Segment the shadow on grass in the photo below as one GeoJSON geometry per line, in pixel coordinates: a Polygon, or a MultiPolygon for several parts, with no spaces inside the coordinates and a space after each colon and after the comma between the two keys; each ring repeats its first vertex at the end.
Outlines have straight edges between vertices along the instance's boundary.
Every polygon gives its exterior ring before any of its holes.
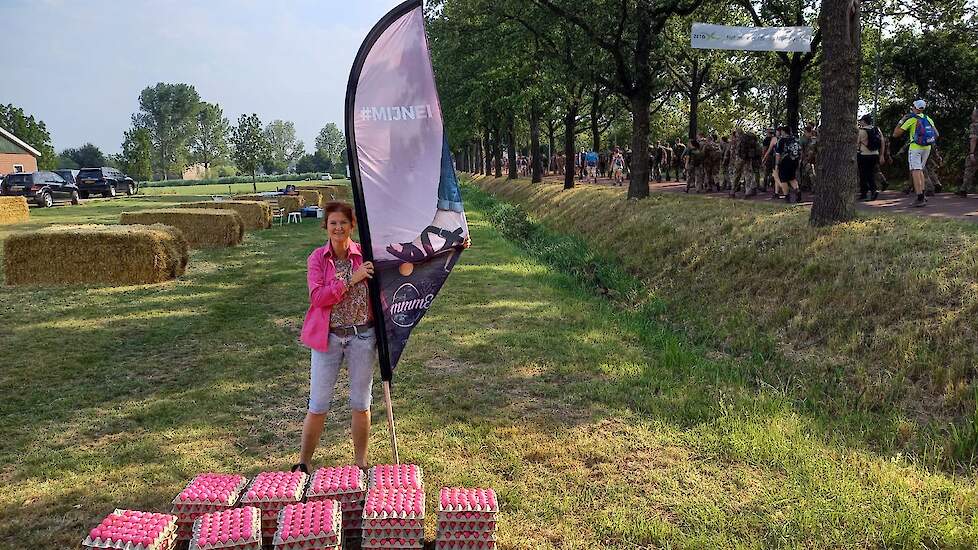
{"type": "MultiPolygon", "coordinates": [[[[799,455],[798,442],[813,438],[814,455],[851,456],[848,449],[836,449],[827,425],[805,413],[790,394],[758,390],[749,367],[728,360],[713,360],[672,333],[596,297],[576,279],[521,256],[486,225],[477,205],[471,219],[476,249],[463,255],[450,281],[412,339],[395,376],[395,400],[403,461],[422,464],[431,483],[496,485],[512,520],[512,537],[533,526],[538,544],[558,547],[575,530],[609,544],[659,544],[670,540],[669,528],[698,536],[753,536],[778,523],[788,532],[757,535],[765,543],[821,536],[798,518],[764,521],[774,506],[765,499],[747,519],[737,519],[745,510],[697,500],[664,504],[657,520],[639,519],[635,489],[678,462],[687,462],[725,487],[750,482],[735,476],[743,469],[775,486],[788,476],[803,489],[817,488],[835,461],[813,468],[799,455]],[[705,509],[715,516],[696,520],[705,509]]],[[[116,506],[163,511],[189,477],[203,470],[255,472],[288,467],[293,462],[307,394],[308,352],[296,341],[306,306],[304,258],[322,239],[314,224],[250,234],[242,247],[194,252],[189,273],[178,282],[142,288],[4,289],[0,305],[0,339],[5,364],[0,369],[0,481],[16,488],[0,499],[0,541],[21,541],[29,547],[74,545],[97,519],[116,506]]],[[[344,388],[339,388],[319,457],[324,463],[349,462],[344,388]]],[[[390,461],[382,427],[372,431],[375,462],[390,461]]],[[[839,474],[845,482],[879,483],[848,470],[839,474]]],[[[850,505],[854,499],[828,490],[822,495],[850,505]]],[[[702,486],[672,488],[678,494],[704,491],[702,486]]],[[[385,411],[375,406],[372,420],[382,424],[385,411]]]]}

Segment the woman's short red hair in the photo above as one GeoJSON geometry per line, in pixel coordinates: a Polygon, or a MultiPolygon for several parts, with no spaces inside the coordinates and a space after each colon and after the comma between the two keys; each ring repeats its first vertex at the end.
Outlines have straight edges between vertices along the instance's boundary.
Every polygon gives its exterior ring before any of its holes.
{"type": "Polygon", "coordinates": [[[327,221],[330,213],[341,213],[354,225],[356,225],[356,218],[352,207],[348,203],[340,201],[331,201],[324,206],[324,220],[322,223],[323,228],[327,227],[327,221]]]}

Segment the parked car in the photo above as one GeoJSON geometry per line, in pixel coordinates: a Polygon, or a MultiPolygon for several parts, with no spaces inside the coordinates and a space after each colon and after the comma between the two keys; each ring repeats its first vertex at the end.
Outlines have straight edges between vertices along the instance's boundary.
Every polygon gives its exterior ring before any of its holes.
{"type": "Polygon", "coordinates": [[[107,167],[99,168],[82,168],[76,177],[76,181],[82,198],[87,198],[92,194],[99,193],[104,197],[114,197],[118,193],[135,194],[137,190],[136,182],[115,168],[107,167]]]}
{"type": "Polygon", "coordinates": [[[49,171],[38,171],[31,173],[16,173],[6,175],[0,184],[0,195],[7,196],[22,196],[42,207],[53,207],[55,197],[67,198],[73,204],[79,204],[79,189],[75,184],[66,182],[60,175],[49,171]]]}
{"type": "Polygon", "coordinates": [[[329,174],[325,174],[321,175],[321,180],[324,181],[329,181],[333,179],[331,175],[329,174]]]}
{"type": "Polygon", "coordinates": [[[53,171],[61,176],[67,183],[77,185],[77,176],[80,170],[70,169],[58,169],[53,171]]]}

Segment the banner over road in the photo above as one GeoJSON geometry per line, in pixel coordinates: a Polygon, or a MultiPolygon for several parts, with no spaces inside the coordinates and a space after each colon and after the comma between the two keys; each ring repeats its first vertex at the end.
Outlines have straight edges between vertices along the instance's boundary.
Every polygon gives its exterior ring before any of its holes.
{"type": "Polygon", "coordinates": [[[755,51],[810,52],[813,33],[812,27],[748,27],[728,26],[699,23],[693,23],[691,39],[691,46],[696,49],[711,49],[755,51]]]}

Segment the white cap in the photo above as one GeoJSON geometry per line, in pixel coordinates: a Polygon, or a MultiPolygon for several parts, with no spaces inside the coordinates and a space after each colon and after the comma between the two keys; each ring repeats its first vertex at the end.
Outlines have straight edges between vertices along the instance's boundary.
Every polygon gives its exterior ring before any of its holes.
{"type": "Polygon", "coordinates": [[[922,99],[918,99],[913,102],[913,104],[914,108],[923,110],[924,109],[925,109],[927,105],[926,101],[922,99]]]}

